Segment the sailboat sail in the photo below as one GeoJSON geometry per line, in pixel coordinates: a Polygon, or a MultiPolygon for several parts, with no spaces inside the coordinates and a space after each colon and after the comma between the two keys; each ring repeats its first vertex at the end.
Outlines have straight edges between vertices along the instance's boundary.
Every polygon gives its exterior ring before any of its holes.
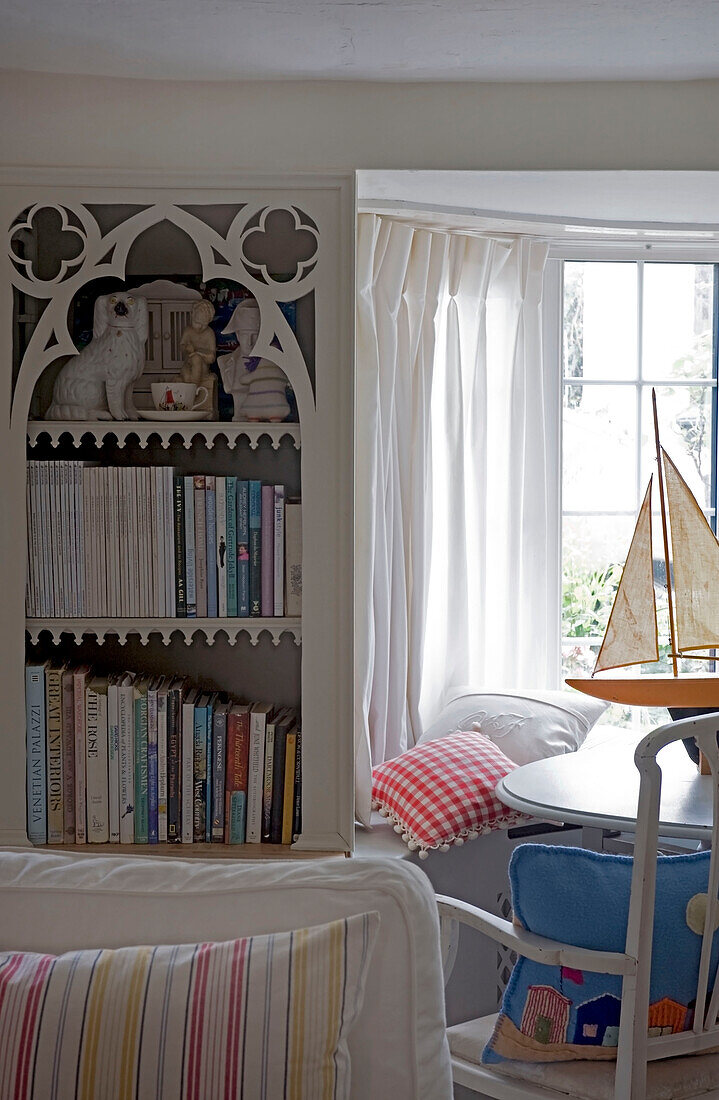
{"type": "Polygon", "coordinates": [[[649,484],[638,518],[634,533],[601,648],[594,669],[594,673],[608,669],[654,661],[659,659],[656,612],[653,579],[651,512],[652,479],[649,484]]]}
{"type": "Polygon", "coordinates": [[[676,624],[677,646],[680,651],[719,647],[719,586],[716,582],[719,575],[719,544],[696,500],[674,464],[662,448],[671,536],[676,624]]]}

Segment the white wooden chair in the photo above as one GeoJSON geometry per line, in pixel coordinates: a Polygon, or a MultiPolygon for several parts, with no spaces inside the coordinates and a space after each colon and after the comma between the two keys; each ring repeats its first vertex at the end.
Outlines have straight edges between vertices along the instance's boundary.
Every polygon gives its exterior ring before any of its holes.
{"type": "Polygon", "coordinates": [[[719,712],[662,726],[645,737],[636,748],[635,763],[641,773],[631,890],[625,951],[620,953],[582,949],[527,932],[502,919],[461,901],[439,896],[438,903],[445,945],[452,942],[457,921],[481,932],[523,956],[542,964],[623,976],[622,999],[616,1066],[613,1062],[581,1061],[543,1063],[506,1062],[499,1066],[478,1064],[482,1050],[493,1030],[495,1015],[448,1028],[454,1081],[479,1094],[499,1100],[567,1100],[567,1096],[587,1100],[680,1100],[719,1098],[719,1053],[710,1053],[719,1046],[719,983],[709,971],[714,928],[719,924],[719,756],[717,744],[719,712]],[[694,736],[712,770],[707,782],[713,783],[712,853],[709,866],[708,898],[697,981],[693,1030],[648,1038],[649,996],[659,823],[661,768],[655,757],[664,746],[686,736],[694,736]],[[680,1058],[691,1053],[699,1057],[680,1058]]]}

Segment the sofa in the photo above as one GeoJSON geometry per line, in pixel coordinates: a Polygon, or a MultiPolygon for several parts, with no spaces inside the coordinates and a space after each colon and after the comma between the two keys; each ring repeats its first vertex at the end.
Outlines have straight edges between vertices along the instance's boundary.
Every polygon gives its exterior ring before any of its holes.
{"type": "Polygon", "coordinates": [[[363,1009],[349,1039],[353,1100],[375,1100],[380,1096],[392,1096],[393,1100],[449,1100],[453,1094],[446,1037],[439,927],[432,886],[421,870],[403,861],[379,858],[294,861],[250,861],[108,856],[5,848],[0,854],[0,950],[58,953],[85,948],[223,941],[249,935],[287,931],[370,911],[380,912],[379,934],[368,973],[363,1009]]]}

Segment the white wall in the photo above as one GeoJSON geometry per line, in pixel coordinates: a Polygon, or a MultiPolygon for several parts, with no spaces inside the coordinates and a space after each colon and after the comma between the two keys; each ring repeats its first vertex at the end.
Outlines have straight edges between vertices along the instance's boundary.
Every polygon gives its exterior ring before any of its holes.
{"type": "Polygon", "coordinates": [[[202,84],[0,73],[0,164],[20,164],[210,170],[237,167],[264,169],[439,168],[473,169],[719,168],[719,145],[715,140],[719,110],[719,80],[684,83],[485,84],[238,83],[202,84]]]}

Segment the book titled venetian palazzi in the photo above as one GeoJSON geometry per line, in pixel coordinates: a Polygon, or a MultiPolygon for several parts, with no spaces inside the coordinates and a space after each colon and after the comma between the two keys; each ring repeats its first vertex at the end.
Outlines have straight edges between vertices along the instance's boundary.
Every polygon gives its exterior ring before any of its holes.
{"type": "Polygon", "coordinates": [[[46,777],[45,683],[45,664],[31,664],[26,666],[26,725],[27,747],[27,821],[28,839],[34,844],[45,844],[47,840],[46,777]]]}

